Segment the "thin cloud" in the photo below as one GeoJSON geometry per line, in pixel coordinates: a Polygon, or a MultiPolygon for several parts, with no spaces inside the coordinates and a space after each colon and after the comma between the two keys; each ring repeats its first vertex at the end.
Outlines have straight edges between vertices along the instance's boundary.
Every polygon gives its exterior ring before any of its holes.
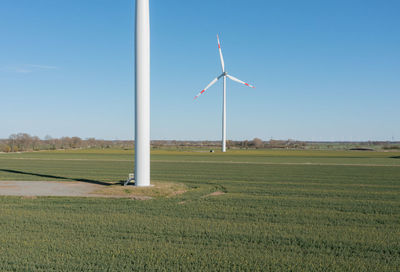
{"type": "Polygon", "coordinates": [[[27,74],[32,72],[32,70],[30,70],[22,68],[16,68],[14,69],[10,70],[15,72],[18,73],[27,74]]]}
{"type": "Polygon", "coordinates": [[[5,67],[1,69],[0,70],[6,72],[10,72],[22,74],[26,74],[40,71],[51,70],[55,70],[59,68],[56,66],[45,65],[33,64],[23,64],[25,65],[15,66],[11,66],[5,67]]]}
{"type": "Polygon", "coordinates": [[[58,67],[54,66],[44,65],[30,64],[26,65],[29,67],[41,69],[50,70],[58,69],[58,67]]]}

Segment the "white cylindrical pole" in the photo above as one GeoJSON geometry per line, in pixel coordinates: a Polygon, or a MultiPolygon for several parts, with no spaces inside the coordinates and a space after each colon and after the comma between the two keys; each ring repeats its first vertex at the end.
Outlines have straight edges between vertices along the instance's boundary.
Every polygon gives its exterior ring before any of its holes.
{"type": "Polygon", "coordinates": [[[224,76],[223,79],[223,113],[222,120],[223,118],[222,125],[222,152],[226,152],[226,76],[224,76]]]}
{"type": "Polygon", "coordinates": [[[135,130],[135,185],[141,187],[150,186],[150,31],[149,8],[149,0],[136,0],[136,22],[135,45],[135,130]]]}

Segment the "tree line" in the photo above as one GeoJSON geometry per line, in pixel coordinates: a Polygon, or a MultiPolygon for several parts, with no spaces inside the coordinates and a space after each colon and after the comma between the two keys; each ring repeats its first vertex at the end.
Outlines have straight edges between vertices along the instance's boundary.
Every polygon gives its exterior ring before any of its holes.
{"type": "MultiPolygon", "coordinates": [[[[8,139],[0,139],[0,152],[19,152],[49,150],[76,149],[98,148],[101,149],[111,148],[118,149],[134,149],[134,141],[130,140],[104,140],[92,138],[83,139],[79,137],[69,137],[53,138],[47,135],[43,140],[36,136],[32,136],[26,133],[11,134],[8,139]]],[[[247,140],[239,141],[227,140],[227,149],[312,149],[371,150],[374,148],[391,150],[400,149],[400,142],[394,142],[369,141],[365,142],[309,142],[293,140],[274,140],[264,141],[258,137],[251,140],[247,140]]],[[[175,149],[207,149],[219,149],[221,146],[221,141],[188,141],[166,140],[152,140],[150,146],[154,149],[166,149],[170,148],[175,149]]]]}
{"type": "MultiPolygon", "coordinates": [[[[32,136],[26,133],[11,134],[8,139],[0,139],[0,152],[21,152],[47,150],[73,149],[86,148],[99,148],[103,149],[107,148],[134,149],[134,141],[124,140],[103,140],[92,138],[83,139],[79,137],[69,137],[53,138],[50,136],[46,136],[43,140],[36,136],[32,136]]],[[[251,140],[237,141],[227,140],[227,147],[231,149],[248,149],[271,148],[301,148],[305,146],[305,142],[294,141],[290,140],[284,141],[272,140],[268,141],[264,141],[258,138],[251,140]]],[[[165,140],[154,140],[150,142],[153,149],[170,148],[207,148],[216,149],[221,145],[221,141],[187,141],[165,140]]]]}
{"type": "MultiPolygon", "coordinates": [[[[226,144],[228,149],[250,149],[273,148],[284,148],[286,149],[291,148],[302,149],[306,147],[306,142],[299,141],[293,140],[274,140],[264,141],[259,138],[255,138],[252,140],[247,140],[239,141],[227,140],[226,144]]],[[[166,147],[178,147],[186,148],[184,147],[203,148],[207,147],[210,148],[219,148],[221,145],[221,141],[177,141],[173,140],[171,141],[152,141],[152,146],[154,149],[166,147]]]]}
{"type": "Polygon", "coordinates": [[[52,150],[67,149],[90,148],[127,148],[125,149],[133,148],[135,142],[131,141],[123,141],[101,140],[93,138],[82,139],[79,137],[69,137],[53,138],[50,136],[46,136],[43,140],[36,136],[32,136],[26,133],[11,134],[8,139],[0,140],[0,152],[22,152],[29,151],[52,150]]]}

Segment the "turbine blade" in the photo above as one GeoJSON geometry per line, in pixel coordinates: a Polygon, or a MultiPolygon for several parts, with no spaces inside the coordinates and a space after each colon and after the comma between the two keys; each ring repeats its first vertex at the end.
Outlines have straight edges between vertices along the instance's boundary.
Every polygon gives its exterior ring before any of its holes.
{"type": "Polygon", "coordinates": [[[220,75],[219,77],[218,77],[211,81],[211,83],[204,89],[198,94],[196,95],[194,99],[198,98],[200,95],[201,95],[208,89],[218,81],[221,77],[220,75]]]}
{"type": "Polygon", "coordinates": [[[225,72],[225,66],[223,57],[222,52],[221,46],[220,43],[219,37],[217,34],[218,46],[220,57],[222,68],[222,72],[225,72]]]}
{"type": "Polygon", "coordinates": [[[255,87],[249,84],[234,77],[229,75],[226,76],[232,80],[245,85],[252,88],[256,88],[255,87]]]}

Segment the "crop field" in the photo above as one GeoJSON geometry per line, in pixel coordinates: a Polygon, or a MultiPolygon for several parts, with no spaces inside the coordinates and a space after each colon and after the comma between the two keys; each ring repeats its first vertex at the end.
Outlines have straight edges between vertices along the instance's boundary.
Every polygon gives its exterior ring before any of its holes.
{"type": "MultiPolygon", "coordinates": [[[[6,196],[0,197],[0,271],[60,271],[144,271],[349,271],[400,271],[400,152],[310,151],[272,150],[265,151],[251,150],[245,151],[231,151],[226,154],[188,151],[152,151],[152,182],[184,186],[186,192],[173,195],[153,195],[149,200],[136,200],[128,198],[43,197],[22,197],[6,196]]],[[[121,183],[133,169],[133,152],[129,150],[77,150],[10,154],[0,154],[0,180],[43,181],[78,181],[104,185],[121,183]]]]}

